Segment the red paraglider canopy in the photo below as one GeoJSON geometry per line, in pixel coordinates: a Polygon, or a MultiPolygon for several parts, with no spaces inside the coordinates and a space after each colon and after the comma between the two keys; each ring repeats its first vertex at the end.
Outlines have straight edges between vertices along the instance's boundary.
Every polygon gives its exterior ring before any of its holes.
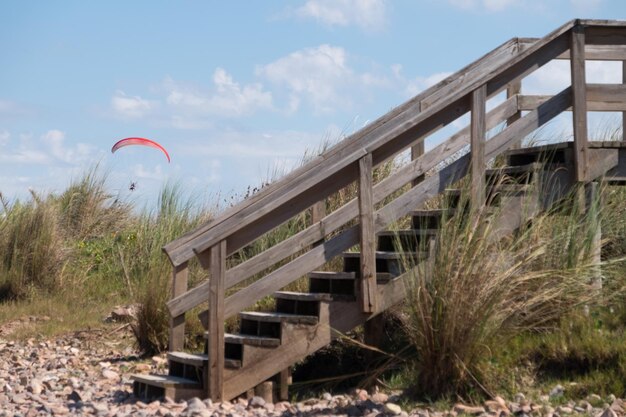
{"type": "Polygon", "coordinates": [[[162,151],[166,157],[169,164],[170,160],[170,157],[168,153],[165,148],[158,143],[152,140],[144,138],[136,137],[129,137],[119,141],[112,147],[111,152],[114,153],[119,149],[126,146],[133,145],[139,145],[152,147],[158,149],[162,151]]]}

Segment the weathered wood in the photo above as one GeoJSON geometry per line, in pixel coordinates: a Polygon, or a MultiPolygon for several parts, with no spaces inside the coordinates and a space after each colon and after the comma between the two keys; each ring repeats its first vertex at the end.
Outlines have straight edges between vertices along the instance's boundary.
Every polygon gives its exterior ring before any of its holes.
{"type": "MultiPolygon", "coordinates": [[[[622,141],[626,141],[626,108],[625,108],[622,114],[622,141]]],[[[622,62],[622,82],[625,86],[626,84],[626,56],[625,56],[623,61],[622,62]]]]}
{"type": "MultiPolygon", "coordinates": [[[[521,80],[517,80],[508,85],[507,90],[507,100],[517,95],[521,94],[522,83],[521,80]]],[[[522,114],[520,110],[512,116],[507,119],[507,126],[509,126],[521,118],[522,114]]]]}
{"type": "MultiPolygon", "coordinates": [[[[183,350],[184,346],[185,332],[185,314],[184,312],[178,315],[170,317],[169,346],[169,351],[178,351],[183,350]]],[[[173,267],[172,280],[171,286],[172,298],[175,298],[184,294],[188,289],[188,263],[183,263],[183,264],[173,267]]]]}
{"type": "MultiPolygon", "coordinates": [[[[626,60],[626,45],[593,45],[587,44],[585,47],[585,56],[587,61],[622,61],[626,60]]],[[[539,40],[538,38],[519,38],[518,41],[522,49],[527,49],[539,40]]],[[[561,60],[570,60],[570,54],[569,50],[554,58],[561,60]]]]}
{"type": "Polygon", "coordinates": [[[586,43],[590,45],[626,45],[626,28],[623,25],[619,26],[610,26],[586,27],[587,34],[586,39],[587,37],[586,43]]]}
{"type": "Polygon", "coordinates": [[[485,204],[485,168],[486,170],[485,155],[486,123],[485,117],[486,109],[486,86],[483,86],[472,92],[471,107],[471,202],[473,209],[478,210],[485,204]]]}
{"type": "Polygon", "coordinates": [[[273,381],[265,381],[260,384],[256,386],[254,390],[256,396],[263,398],[267,403],[274,403],[273,396],[273,381]]]}
{"type": "MultiPolygon", "coordinates": [[[[252,275],[262,271],[279,261],[300,251],[334,231],[358,215],[358,204],[356,198],[350,202],[332,213],[314,225],[226,272],[226,289],[236,285],[252,275]]],[[[469,143],[470,130],[468,126],[418,159],[401,168],[389,177],[374,186],[374,204],[377,204],[393,192],[417,177],[437,166],[439,162],[453,156],[469,143]]],[[[172,315],[177,315],[195,307],[205,301],[205,295],[208,290],[208,281],[205,281],[183,295],[168,302],[167,305],[172,315]]],[[[511,98],[494,109],[487,115],[487,128],[493,128],[517,111],[517,98],[511,98]]]]}
{"type": "Polygon", "coordinates": [[[376,360],[381,354],[374,349],[381,349],[384,335],[384,319],[382,314],[380,314],[363,323],[363,338],[364,344],[372,348],[372,350],[366,350],[365,361],[368,366],[368,370],[372,371],[376,365],[376,360]]]}
{"type": "Polygon", "coordinates": [[[291,383],[291,368],[287,367],[280,372],[279,377],[279,400],[284,401],[289,401],[289,386],[291,383]]]}
{"type": "Polygon", "coordinates": [[[358,193],[361,255],[360,260],[360,299],[362,311],[366,313],[371,313],[376,311],[376,237],[374,230],[374,223],[373,214],[374,210],[373,193],[373,174],[372,155],[368,154],[359,160],[359,174],[358,193]]]}
{"type": "MultiPolygon", "coordinates": [[[[626,112],[626,101],[593,101],[588,95],[587,102],[587,111],[598,112],[626,112]]],[[[536,109],[541,104],[545,102],[553,96],[547,95],[518,95],[519,103],[519,107],[520,111],[527,111],[536,109]]],[[[602,97],[599,96],[599,90],[593,94],[597,94],[597,99],[602,100],[602,97]]],[[[566,111],[572,111],[571,107],[567,107],[566,111]]]]}
{"type": "Polygon", "coordinates": [[[226,264],[226,241],[224,239],[210,249],[210,263],[209,312],[209,323],[208,330],[209,334],[208,347],[208,366],[207,385],[209,398],[215,401],[222,401],[224,397],[223,385],[224,381],[224,288],[226,264]]]}
{"type": "Polygon", "coordinates": [[[585,57],[584,53],[585,39],[585,34],[584,27],[580,26],[575,26],[571,32],[571,43],[570,47],[571,55],[572,102],[573,116],[574,150],[575,178],[579,181],[586,181],[588,160],[587,151],[587,105],[586,92],[587,94],[585,71],[585,57]]]}
{"type": "Polygon", "coordinates": [[[326,215],[326,202],[323,200],[318,202],[311,207],[311,223],[313,224],[317,223],[323,219],[326,215]]]}
{"type": "MultiPolygon", "coordinates": [[[[423,140],[411,147],[411,160],[414,161],[424,155],[425,149],[425,141],[423,140]]],[[[418,184],[424,179],[423,175],[418,177],[412,181],[412,186],[416,186],[418,184]]]]}

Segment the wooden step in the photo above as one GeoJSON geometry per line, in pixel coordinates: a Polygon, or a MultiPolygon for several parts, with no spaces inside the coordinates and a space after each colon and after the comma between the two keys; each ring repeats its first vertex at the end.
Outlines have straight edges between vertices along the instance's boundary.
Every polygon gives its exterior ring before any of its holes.
{"type": "Polygon", "coordinates": [[[239,315],[242,319],[260,322],[280,323],[303,324],[314,325],[318,323],[318,316],[311,316],[292,314],[272,312],[240,312],[239,315]]]}
{"type": "Polygon", "coordinates": [[[438,229],[413,229],[409,230],[383,231],[377,234],[377,251],[390,252],[398,251],[413,252],[419,250],[428,250],[430,239],[438,234],[438,229]]]}
{"type": "MultiPolygon", "coordinates": [[[[376,251],[376,272],[389,273],[393,277],[400,275],[405,269],[407,263],[413,264],[428,257],[428,252],[424,251],[408,252],[388,252],[376,251]]],[[[360,252],[347,252],[343,254],[344,264],[344,271],[353,272],[358,276],[360,272],[360,252]]]]}
{"type": "Polygon", "coordinates": [[[529,183],[534,179],[533,175],[544,165],[538,162],[534,162],[523,165],[510,166],[486,170],[486,180],[487,184],[511,184],[529,183]]]}
{"type": "Polygon", "coordinates": [[[274,293],[274,298],[278,299],[282,299],[296,301],[324,301],[328,302],[332,301],[332,294],[328,293],[308,293],[285,291],[278,291],[274,293]]]}
{"type": "Polygon", "coordinates": [[[548,164],[561,163],[566,163],[567,161],[569,149],[572,145],[572,142],[562,142],[562,143],[539,146],[528,148],[515,149],[506,151],[507,165],[512,166],[528,165],[534,162],[540,162],[548,164]]]}
{"type": "Polygon", "coordinates": [[[309,278],[319,279],[340,280],[354,280],[355,276],[354,272],[345,272],[323,271],[313,271],[308,274],[309,278]]]}
{"type": "Polygon", "coordinates": [[[412,222],[412,229],[439,229],[441,226],[441,222],[445,215],[446,216],[450,217],[454,214],[454,210],[450,209],[433,209],[431,210],[416,210],[410,213],[411,218],[412,222]]]}
{"type": "MultiPolygon", "coordinates": [[[[167,355],[171,364],[173,362],[196,367],[198,368],[202,368],[209,358],[206,354],[202,354],[182,352],[169,352],[167,355]]],[[[237,369],[241,367],[241,362],[237,360],[227,359],[225,361],[225,367],[231,369],[237,369]]],[[[225,342],[226,340],[226,333],[225,335],[225,342]]],[[[207,332],[205,332],[206,337],[207,332]]],[[[231,341],[227,341],[231,343],[231,341]]]]}
{"type": "Polygon", "coordinates": [[[164,397],[168,397],[175,401],[197,397],[202,398],[205,394],[202,384],[199,382],[184,378],[168,375],[140,374],[131,375],[133,382],[133,394],[138,398],[148,401],[164,397]]]}
{"type": "Polygon", "coordinates": [[[279,346],[281,342],[279,338],[264,337],[251,335],[235,334],[225,333],[225,342],[228,343],[261,347],[274,347],[279,346]]]}

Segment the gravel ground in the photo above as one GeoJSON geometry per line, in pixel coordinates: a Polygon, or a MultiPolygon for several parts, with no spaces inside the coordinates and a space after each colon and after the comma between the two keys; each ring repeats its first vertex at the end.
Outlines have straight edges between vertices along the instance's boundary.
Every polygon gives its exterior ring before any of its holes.
{"type": "Polygon", "coordinates": [[[357,388],[348,394],[338,395],[325,394],[320,397],[296,403],[282,402],[271,404],[258,397],[214,404],[209,400],[192,399],[188,401],[174,402],[169,400],[155,401],[147,404],[136,399],[132,394],[130,374],[140,372],[164,372],[167,363],[163,355],[140,361],[133,349],[113,340],[105,331],[98,330],[78,333],[45,341],[31,339],[21,342],[3,340],[0,333],[0,416],[28,417],[44,415],[153,416],[222,416],[226,417],[265,416],[311,416],[319,417],[332,415],[378,417],[386,416],[451,417],[466,415],[481,417],[560,417],[578,415],[610,417],[623,416],[625,407],[621,399],[594,396],[576,403],[571,402],[555,407],[549,405],[557,397],[563,395],[563,387],[557,386],[535,404],[527,400],[519,393],[512,402],[498,397],[479,406],[456,405],[449,411],[436,411],[425,409],[404,410],[397,404],[400,400],[399,393],[368,392],[357,388]]]}

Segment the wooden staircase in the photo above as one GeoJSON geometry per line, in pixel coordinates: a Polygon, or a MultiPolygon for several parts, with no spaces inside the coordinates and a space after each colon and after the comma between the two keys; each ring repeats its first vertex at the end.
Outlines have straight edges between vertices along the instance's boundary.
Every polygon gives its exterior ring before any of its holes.
{"type": "Polygon", "coordinates": [[[626,22],[575,20],[540,39],[513,39],[364,128],[302,167],[204,225],[165,246],[164,250],[173,265],[172,286],[169,367],[168,375],[134,375],[134,395],[146,399],[166,396],[176,400],[196,396],[215,400],[232,399],[273,378],[281,383],[281,396],[286,396],[289,367],[330,343],[334,338],[372,319],[405,298],[405,280],[417,271],[415,266],[435,255],[436,241],[443,219],[452,216],[470,216],[477,209],[493,211],[493,240],[509,235],[539,212],[553,206],[579,183],[588,184],[601,180],[617,184],[626,183],[626,142],[589,142],[586,129],[587,111],[626,111],[626,87],[622,85],[597,85],[585,84],[584,59],[626,60],[626,22]],[[554,96],[521,96],[521,79],[552,59],[572,59],[572,86],[554,96]],[[226,261],[260,237],[313,206],[312,225],[251,258],[227,269],[226,261]],[[572,109],[574,117],[574,141],[537,147],[518,149],[520,140],[561,113],[572,109]],[[183,351],[185,313],[208,302],[208,309],[202,316],[206,329],[206,350],[200,354],[183,351]],[[464,114],[471,114],[471,125],[427,152],[422,152],[425,138],[464,114]],[[412,160],[378,183],[373,185],[373,168],[411,148],[412,160]],[[356,182],[359,197],[326,214],[324,199],[356,182]],[[208,272],[208,279],[191,289],[187,285],[188,262],[195,257],[208,272]],[[462,198],[460,190],[448,189],[469,173],[471,182],[470,199],[462,198]],[[274,299],[275,311],[244,311],[271,294],[274,299]],[[283,291],[284,287],[303,276],[308,276],[308,292],[283,291]],[[444,193],[445,209],[417,210],[433,197],[444,193]],[[316,270],[337,256],[343,259],[342,272],[316,270]],[[487,113],[486,101],[506,89],[507,99],[487,113]],[[238,315],[238,334],[224,333],[224,320],[238,315]],[[487,170],[487,162],[500,155],[505,157],[506,167],[487,170]],[[390,231],[389,226],[408,215],[410,228],[390,231]],[[259,279],[227,296],[226,290],[260,275],[259,279]],[[487,132],[504,122],[507,126],[487,140],[487,132]],[[348,251],[358,245],[360,252],[348,251]]]}

